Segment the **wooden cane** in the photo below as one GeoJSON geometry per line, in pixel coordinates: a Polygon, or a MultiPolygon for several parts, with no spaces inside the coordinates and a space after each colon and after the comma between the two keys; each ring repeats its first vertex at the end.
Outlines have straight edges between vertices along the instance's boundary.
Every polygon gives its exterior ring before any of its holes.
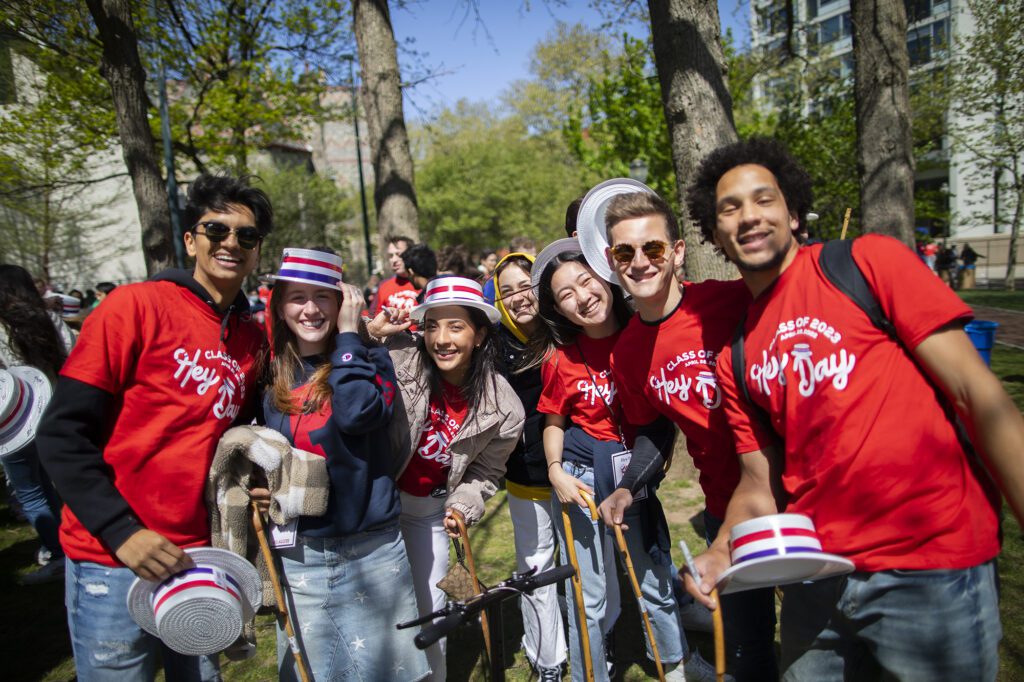
{"type": "MultiPolygon", "coordinates": [[[[478,578],[469,538],[469,534],[462,514],[456,510],[452,510],[452,515],[456,522],[459,533],[462,539],[466,560],[473,584],[474,594],[478,595],[482,593],[482,589],[478,578]]],[[[488,659],[491,660],[492,652],[488,620],[485,612],[481,610],[480,615],[481,627],[488,659]]]]}
{"type": "MultiPolygon", "coordinates": [[[[586,682],[593,682],[594,676],[588,629],[579,566],[575,549],[568,503],[562,503],[562,519],[566,537],[566,545],[569,562],[575,570],[571,580],[573,586],[578,615],[579,628],[584,662],[585,678],[586,682]]],[[[596,512],[591,501],[590,506],[593,521],[597,519],[596,512]]]]}
{"type": "Polygon", "coordinates": [[[631,585],[644,623],[658,675],[658,679],[663,682],[665,677],[652,626],[648,612],[636,574],[628,547],[620,524],[617,523],[613,525],[618,547],[624,558],[631,585]]]}
{"type": "Polygon", "coordinates": [[[253,516],[252,520],[258,539],[262,555],[265,561],[274,591],[275,598],[278,610],[278,619],[285,632],[288,643],[297,665],[302,682],[311,682],[311,677],[292,625],[272,551],[266,536],[263,519],[256,502],[252,502],[253,516]]]}
{"type": "Polygon", "coordinates": [[[845,211],[843,224],[842,227],[840,239],[844,240],[846,236],[847,230],[852,213],[852,209],[848,207],[845,211]]]}
{"type": "Polygon", "coordinates": [[[724,682],[726,671],[726,661],[724,627],[722,613],[722,608],[717,587],[711,590],[710,596],[716,604],[716,608],[712,611],[715,651],[715,663],[717,682],[724,682]]]}

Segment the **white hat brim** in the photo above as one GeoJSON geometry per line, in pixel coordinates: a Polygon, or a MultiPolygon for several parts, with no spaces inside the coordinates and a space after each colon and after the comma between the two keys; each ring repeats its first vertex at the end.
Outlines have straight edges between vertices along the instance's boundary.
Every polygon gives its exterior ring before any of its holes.
{"type": "MultiPolygon", "coordinates": [[[[246,559],[225,549],[205,547],[187,549],[184,551],[192,557],[194,562],[209,564],[220,568],[233,577],[241,586],[243,593],[241,601],[245,618],[251,618],[259,608],[262,602],[262,583],[256,568],[246,559]]],[[[128,610],[134,621],[147,632],[159,637],[156,625],[151,596],[161,583],[136,578],[129,589],[127,599],[128,610]]]]}
{"type": "Polygon", "coordinates": [[[448,306],[460,306],[474,308],[484,312],[491,324],[496,324],[501,320],[501,315],[496,307],[485,302],[481,301],[462,300],[448,299],[449,300],[426,302],[415,306],[410,312],[410,316],[416,323],[421,324],[427,311],[433,308],[448,306]]]}
{"type": "Polygon", "coordinates": [[[562,254],[571,252],[582,253],[582,249],[580,241],[576,238],[564,238],[555,241],[544,248],[535,259],[531,271],[531,284],[534,289],[536,294],[544,271],[552,261],[562,254]]]}
{"type": "Polygon", "coordinates": [[[606,252],[609,245],[606,234],[605,215],[609,204],[617,195],[641,192],[655,193],[649,187],[638,181],[628,178],[615,178],[601,183],[592,188],[585,196],[579,211],[577,221],[577,232],[583,254],[591,268],[603,279],[615,285],[620,285],[619,279],[608,263],[606,252]]]}
{"type": "Polygon", "coordinates": [[[732,566],[720,575],[717,586],[721,595],[766,587],[770,587],[825,578],[852,572],[855,566],[851,561],[841,556],[825,553],[801,553],[788,555],[760,557],[732,566]]]}
{"type": "Polygon", "coordinates": [[[33,392],[33,402],[28,408],[27,420],[23,427],[8,440],[0,445],[0,458],[13,454],[25,446],[34,439],[39,422],[52,396],[52,386],[44,373],[36,368],[28,366],[14,366],[7,369],[12,375],[30,384],[33,392]]]}
{"type": "MultiPolygon", "coordinates": [[[[310,284],[321,287],[329,288],[338,291],[342,291],[340,285],[336,284],[333,285],[325,282],[314,281],[307,279],[303,279],[294,277],[274,275],[263,275],[258,280],[269,283],[280,281],[285,281],[296,282],[302,284],[310,284]]],[[[339,277],[339,282],[342,280],[339,277]]]]}

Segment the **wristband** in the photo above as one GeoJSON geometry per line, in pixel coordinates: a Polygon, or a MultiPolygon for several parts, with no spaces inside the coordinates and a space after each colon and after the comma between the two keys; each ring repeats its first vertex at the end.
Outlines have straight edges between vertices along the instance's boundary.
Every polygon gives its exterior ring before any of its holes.
{"type": "Polygon", "coordinates": [[[562,463],[562,461],[561,460],[557,461],[549,462],[547,466],[549,468],[553,465],[561,465],[562,463]]]}

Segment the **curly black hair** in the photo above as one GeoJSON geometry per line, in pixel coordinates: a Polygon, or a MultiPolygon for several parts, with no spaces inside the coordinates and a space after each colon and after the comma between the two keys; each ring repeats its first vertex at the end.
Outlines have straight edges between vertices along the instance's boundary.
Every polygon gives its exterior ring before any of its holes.
{"type": "Polygon", "coordinates": [[[767,169],[775,176],[789,210],[795,213],[799,222],[798,233],[806,232],[806,216],[813,202],[812,179],[780,142],[769,138],[753,138],[716,149],[703,160],[698,168],[696,178],[687,191],[686,201],[691,218],[700,228],[702,239],[705,243],[714,244],[714,234],[717,222],[716,195],[717,185],[722,176],[730,170],[741,165],[759,165],[767,169]]]}

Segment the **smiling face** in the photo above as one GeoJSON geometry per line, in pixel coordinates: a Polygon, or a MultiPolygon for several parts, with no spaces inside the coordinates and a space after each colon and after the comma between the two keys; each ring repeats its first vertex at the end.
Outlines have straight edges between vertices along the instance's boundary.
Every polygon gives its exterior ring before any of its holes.
{"type": "Polygon", "coordinates": [[[610,230],[609,263],[618,277],[623,287],[634,299],[644,319],[656,319],[671,311],[662,310],[667,305],[673,308],[678,301],[678,296],[669,296],[674,292],[678,295],[678,286],[675,276],[676,269],[683,259],[685,248],[682,240],[671,241],[664,216],[656,214],[618,221],[610,230]],[[624,264],[611,256],[611,250],[619,244],[632,246],[634,250],[633,258],[624,264]],[[657,243],[667,245],[662,256],[653,258],[644,253],[643,245],[657,243]]]}
{"type": "Polygon", "coordinates": [[[340,301],[339,292],[333,289],[312,284],[283,281],[278,284],[284,291],[274,294],[281,297],[276,303],[279,319],[284,321],[295,337],[298,350],[301,356],[321,354],[327,351],[331,340],[336,332],[340,301]]]}
{"type": "MultiPolygon", "coordinates": [[[[255,268],[258,262],[260,245],[250,249],[244,249],[238,244],[237,235],[233,231],[221,242],[213,242],[203,234],[204,230],[200,228],[185,233],[184,241],[188,255],[196,259],[196,264],[193,276],[211,295],[218,306],[223,308],[230,304],[241,289],[244,280],[255,268]]],[[[254,213],[247,207],[236,204],[229,204],[226,212],[206,211],[196,223],[217,222],[231,228],[255,227],[254,213]]]]}
{"type": "Polygon", "coordinates": [[[773,173],[763,166],[748,164],[735,167],[721,176],[716,187],[716,218],[715,243],[737,267],[746,281],[755,283],[755,288],[763,288],[789,265],[799,248],[795,233],[799,226],[797,216],[789,210],[784,196],[773,173]]]}
{"type": "Polygon", "coordinates": [[[560,264],[553,274],[551,280],[551,289],[556,309],[571,322],[581,327],[588,336],[599,338],[614,332],[617,326],[612,310],[613,300],[610,284],[599,278],[588,266],[575,261],[560,264]]]}
{"type": "Polygon", "coordinates": [[[516,264],[510,264],[502,269],[496,281],[499,296],[508,314],[517,325],[522,328],[530,328],[537,316],[538,309],[537,300],[531,285],[531,279],[529,274],[516,264]]]}
{"type": "Polygon", "coordinates": [[[443,379],[454,385],[462,385],[466,377],[472,361],[474,351],[485,340],[487,332],[486,328],[476,328],[472,321],[468,310],[461,305],[435,307],[425,312],[423,329],[425,346],[427,352],[437,367],[443,379]]]}
{"type": "Polygon", "coordinates": [[[390,266],[393,272],[400,277],[407,278],[408,274],[401,256],[408,247],[406,242],[400,240],[396,242],[388,244],[387,249],[387,254],[390,266]]]}

